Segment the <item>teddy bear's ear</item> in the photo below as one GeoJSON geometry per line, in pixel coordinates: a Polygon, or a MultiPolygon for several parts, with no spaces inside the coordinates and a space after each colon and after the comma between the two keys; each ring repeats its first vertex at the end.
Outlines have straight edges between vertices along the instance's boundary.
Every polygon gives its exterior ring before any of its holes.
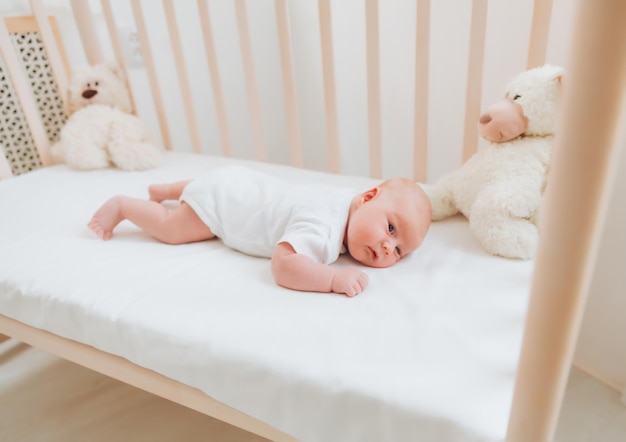
{"type": "Polygon", "coordinates": [[[107,61],[103,63],[102,64],[102,65],[112,72],[116,76],[124,82],[125,78],[123,70],[115,61],[107,61]]]}

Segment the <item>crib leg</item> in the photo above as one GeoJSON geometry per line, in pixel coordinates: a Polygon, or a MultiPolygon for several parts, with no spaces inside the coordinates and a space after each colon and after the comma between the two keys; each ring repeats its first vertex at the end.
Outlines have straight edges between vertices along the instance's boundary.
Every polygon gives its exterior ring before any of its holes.
{"type": "Polygon", "coordinates": [[[570,47],[573,52],[566,74],[562,107],[562,124],[557,128],[552,167],[544,201],[545,211],[540,222],[541,236],[533,282],[507,437],[508,442],[528,441],[547,442],[553,439],[587,297],[608,199],[606,195],[613,176],[610,165],[615,159],[614,138],[625,88],[626,64],[626,3],[619,0],[581,0],[576,30],[570,47]],[[578,179],[584,173],[586,180],[578,179]]]}

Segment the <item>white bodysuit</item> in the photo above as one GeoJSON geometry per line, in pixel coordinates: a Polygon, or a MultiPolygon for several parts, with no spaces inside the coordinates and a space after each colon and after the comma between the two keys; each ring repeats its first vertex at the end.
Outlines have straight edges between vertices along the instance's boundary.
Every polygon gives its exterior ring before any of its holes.
{"type": "Polygon", "coordinates": [[[183,191],[180,200],[190,205],[200,218],[225,245],[250,255],[265,257],[271,257],[277,244],[284,242],[289,243],[297,253],[306,255],[317,262],[328,264],[333,262],[344,252],[343,241],[351,200],[358,193],[353,189],[323,185],[296,185],[241,166],[226,166],[212,171],[190,182],[183,191]]]}

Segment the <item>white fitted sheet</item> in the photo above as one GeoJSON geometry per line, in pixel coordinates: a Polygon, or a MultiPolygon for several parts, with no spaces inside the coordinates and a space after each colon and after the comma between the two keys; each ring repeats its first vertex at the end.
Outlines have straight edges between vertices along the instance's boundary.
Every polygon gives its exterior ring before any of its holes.
{"type": "MultiPolygon", "coordinates": [[[[433,224],[421,248],[389,269],[364,269],[370,276],[369,288],[357,297],[290,291],[273,284],[268,260],[247,256],[224,247],[218,240],[179,246],[160,244],[124,221],[110,242],[99,241],[85,226],[94,211],[110,196],[120,193],[146,198],[148,184],[190,178],[218,165],[242,163],[290,180],[352,184],[365,190],[377,181],[192,154],[168,153],[162,168],[140,172],[126,172],[113,169],[87,172],[73,171],[64,166],[53,166],[0,182],[0,313],[25,323],[112,353],[203,391],[218,400],[305,441],[377,441],[433,440],[440,441],[502,440],[505,434],[521,340],[533,263],[492,257],[481,249],[462,216],[433,224]]],[[[344,256],[335,265],[357,265],[344,256]]]]}

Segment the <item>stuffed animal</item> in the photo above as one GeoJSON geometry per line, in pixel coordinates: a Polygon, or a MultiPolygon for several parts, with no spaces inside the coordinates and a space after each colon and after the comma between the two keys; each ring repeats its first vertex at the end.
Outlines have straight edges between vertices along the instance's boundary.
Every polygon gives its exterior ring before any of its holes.
{"type": "Polygon", "coordinates": [[[70,115],[60,133],[60,139],[52,148],[52,154],[56,162],[63,162],[74,168],[86,170],[105,168],[112,165],[125,170],[138,170],[152,168],[160,164],[163,150],[152,141],[150,133],[140,119],[131,113],[130,99],[122,71],[111,62],[80,68],[73,73],[68,89],[68,106],[70,115]]]}
{"type": "Polygon", "coordinates": [[[486,251],[492,254],[510,258],[530,259],[534,256],[538,242],[537,218],[551,157],[551,152],[558,102],[564,69],[554,66],[546,65],[520,73],[506,88],[503,100],[495,104],[479,117],[479,134],[488,142],[459,169],[443,177],[432,186],[423,186],[431,201],[433,220],[440,220],[460,212],[468,218],[470,227],[486,251]]]}

